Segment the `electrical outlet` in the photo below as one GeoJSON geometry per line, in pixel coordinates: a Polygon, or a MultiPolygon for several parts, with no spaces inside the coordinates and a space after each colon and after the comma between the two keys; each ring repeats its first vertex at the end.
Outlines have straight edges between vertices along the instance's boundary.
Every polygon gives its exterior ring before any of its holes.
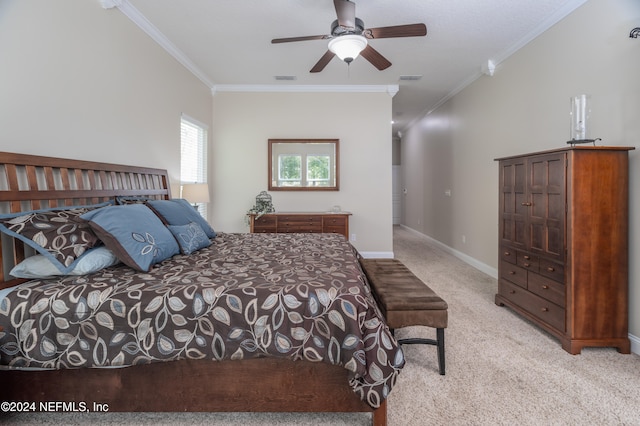
{"type": "Polygon", "coordinates": [[[464,235],[462,235],[462,243],[465,244],[466,244],[466,236],[464,235]]]}
{"type": "Polygon", "coordinates": [[[353,233],[352,232],[350,240],[355,242],[356,240],[356,235],[357,234],[353,233]]]}

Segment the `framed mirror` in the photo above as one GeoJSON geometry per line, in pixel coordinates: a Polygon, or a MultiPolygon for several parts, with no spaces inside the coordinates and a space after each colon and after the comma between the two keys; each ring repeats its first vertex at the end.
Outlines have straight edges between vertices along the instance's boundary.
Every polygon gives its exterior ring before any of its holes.
{"type": "Polygon", "coordinates": [[[268,187],[270,191],[339,191],[339,139],[268,139],[268,187]]]}

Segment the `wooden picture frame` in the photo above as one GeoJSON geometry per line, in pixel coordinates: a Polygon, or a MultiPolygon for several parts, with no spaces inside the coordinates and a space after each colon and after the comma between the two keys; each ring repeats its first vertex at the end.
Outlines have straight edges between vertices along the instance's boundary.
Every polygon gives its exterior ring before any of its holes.
{"type": "Polygon", "coordinates": [[[339,191],[339,139],[268,139],[268,191],[339,191]]]}

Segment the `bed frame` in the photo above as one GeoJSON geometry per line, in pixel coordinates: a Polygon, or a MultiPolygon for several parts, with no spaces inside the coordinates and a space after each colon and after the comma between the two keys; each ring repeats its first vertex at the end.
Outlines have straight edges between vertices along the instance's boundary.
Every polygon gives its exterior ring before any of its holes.
{"type": "MultiPolygon", "coordinates": [[[[293,362],[276,358],[260,358],[249,360],[220,362],[200,360],[184,360],[109,369],[82,369],[35,371],[0,370],[0,401],[43,402],[57,401],[67,403],[86,404],[87,410],[129,412],[372,412],[372,423],[377,426],[386,425],[386,400],[375,410],[360,399],[348,384],[348,371],[342,367],[304,361],[293,362]]],[[[141,196],[162,199],[171,198],[167,170],[0,152],[0,214],[45,208],[99,203],[120,196],[141,196]]],[[[32,253],[22,242],[2,234],[2,246],[0,252],[0,288],[12,286],[27,280],[12,279],[7,275],[11,267],[32,253]]]]}

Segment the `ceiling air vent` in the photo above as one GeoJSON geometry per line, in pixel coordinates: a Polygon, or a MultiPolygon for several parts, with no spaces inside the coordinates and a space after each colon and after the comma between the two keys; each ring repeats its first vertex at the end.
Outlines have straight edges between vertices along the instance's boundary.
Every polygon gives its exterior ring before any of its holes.
{"type": "Polygon", "coordinates": [[[293,81],[297,79],[297,77],[295,76],[290,76],[282,75],[280,76],[275,76],[275,80],[280,81],[293,81]]]}
{"type": "Polygon", "coordinates": [[[401,75],[399,78],[400,81],[417,81],[421,79],[422,77],[422,75],[401,75]]]}

